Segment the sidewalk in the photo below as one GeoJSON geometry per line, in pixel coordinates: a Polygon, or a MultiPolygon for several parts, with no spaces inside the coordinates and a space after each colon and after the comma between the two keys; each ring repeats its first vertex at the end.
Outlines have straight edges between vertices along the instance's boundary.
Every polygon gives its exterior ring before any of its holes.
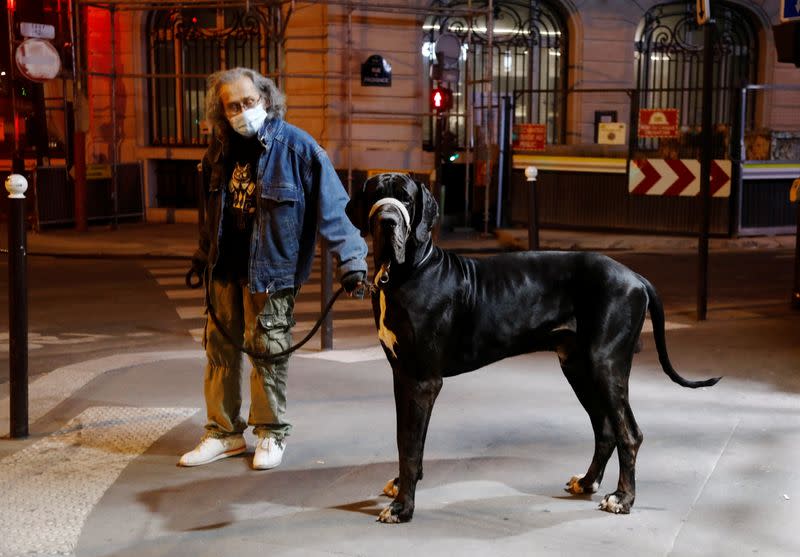
{"type": "MultiPolygon", "coordinates": [[[[144,257],[189,258],[196,248],[198,235],[197,224],[122,223],[116,231],[106,226],[94,226],[82,233],[71,229],[53,229],[28,233],[28,254],[34,255],[108,257],[144,257]]],[[[545,229],[540,231],[540,248],[550,250],[670,252],[697,250],[697,237],[545,229]]],[[[527,249],[527,229],[499,229],[487,236],[475,231],[443,232],[437,244],[444,248],[462,252],[489,252],[527,249]]],[[[738,238],[711,238],[709,244],[711,250],[793,249],[795,244],[795,235],[780,235],[738,238]]],[[[7,224],[0,222],[0,246],[7,248],[7,224]]]]}

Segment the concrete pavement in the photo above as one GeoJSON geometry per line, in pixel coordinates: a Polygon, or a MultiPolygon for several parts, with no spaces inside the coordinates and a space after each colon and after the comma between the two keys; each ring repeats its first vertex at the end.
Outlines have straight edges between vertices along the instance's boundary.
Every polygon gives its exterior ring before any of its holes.
{"type": "MultiPolygon", "coordinates": [[[[32,438],[0,441],[0,555],[154,556],[257,555],[487,555],[786,556],[800,554],[800,542],[795,533],[800,520],[800,376],[797,372],[799,314],[782,307],[748,308],[747,316],[732,314],[668,331],[668,344],[675,367],[688,379],[724,375],[717,387],[692,391],[675,386],[660,370],[650,333],[643,334],[644,350],[635,357],[631,380],[631,403],[645,438],[637,464],[637,501],[631,516],[613,516],[596,509],[603,494],[614,490],[618,464],[613,456],[598,494],[574,498],[563,491],[564,482],[587,467],[593,447],[590,423],[563,377],[553,354],[535,354],[504,360],[479,371],[447,380],[432,417],[414,521],[395,527],[374,522],[387,500],[379,490],[397,472],[391,373],[373,334],[337,337],[334,352],[305,349],[290,361],[289,414],[294,427],[281,468],[259,473],[248,468],[252,453],[193,469],[175,467],[178,456],[197,442],[204,422],[201,348],[183,343],[172,351],[125,353],[66,366],[39,377],[31,385],[32,438]]],[[[133,257],[189,257],[197,240],[193,225],[122,225],[119,230],[93,229],[85,235],[62,230],[29,236],[31,253],[133,257]]],[[[666,237],[662,243],[615,236],[542,231],[543,247],[609,250],[675,250],[678,239],[666,237]]],[[[491,251],[505,247],[505,240],[455,234],[440,244],[460,250],[491,251]]],[[[0,431],[7,431],[7,398],[0,400],[0,431]]],[[[722,246],[712,241],[712,249],[753,249],[746,245],[722,246]]],[[[778,236],[772,247],[787,247],[789,240],[778,236]]]]}

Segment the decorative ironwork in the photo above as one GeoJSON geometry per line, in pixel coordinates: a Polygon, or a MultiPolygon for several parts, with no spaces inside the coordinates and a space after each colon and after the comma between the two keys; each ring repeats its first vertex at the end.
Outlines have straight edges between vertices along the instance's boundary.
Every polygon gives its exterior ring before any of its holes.
{"type": "MultiPolygon", "coordinates": [[[[695,157],[699,150],[699,134],[702,106],[704,29],[696,23],[694,2],[676,2],[655,6],[646,12],[637,30],[635,46],[636,78],[639,108],[678,108],[680,113],[681,139],[663,141],[639,139],[638,150],[647,151],[660,150],[665,157],[695,157]]],[[[727,156],[728,142],[731,127],[736,120],[738,93],[744,85],[755,82],[757,77],[758,43],[756,31],[752,23],[753,17],[740,6],[718,1],[714,6],[715,32],[713,51],[715,72],[712,86],[714,91],[712,112],[716,135],[715,146],[720,156],[727,156]]],[[[749,102],[746,111],[749,122],[754,119],[755,105],[749,102]]]]}
{"type": "Polygon", "coordinates": [[[205,95],[205,79],[209,74],[227,67],[243,66],[255,69],[264,74],[274,73],[278,64],[280,8],[261,6],[247,10],[230,8],[158,10],[151,13],[147,25],[149,40],[149,89],[151,124],[150,137],[152,145],[198,146],[208,143],[208,135],[203,123],[205,95]]]}
{"type": "Polygon", "coordinates": [[[223,43],[230,38],[243,39],[258,38],[263,29],[267,29],[269,24],[263,12],[252,10],[248,12],[238,10],[231,13],[233,19],[232,24],[217,28],[210,28],[201,24],[197,16],[189,12],[176,10],[169,13],[169,21],[174,31],[174,38],[185,40],[214,40],[223,43]]]}
{"type": "MultiPolygon", "coordinates": [[[[545,1],[535,0],[494,0],[493,9],[492,63],[493,67],[492,98],[488,97],[488,88],[483,78],[488,61],[488,31],[487,18],[480,10],[485,10],[489,4],[484,0],[472,0],[471,5],[477,14],[473,17],[461,15],[428,17],[423,26],[425,64],[428,68],[435,58],[433,45],[442,32],[451,32],[462,40],[462,55],[459,61],[459,82],[450,84],[455,94],[454,110],[446,126],[457,136],[460,147],[466,146],[465,113],[467,96],[471,107],[484,108],[495,107],[503,96],[513,96],[514,91],[526,90],[515,106],[515,121],[547,124],[548,142],[554,143],[563,141],[565,116],[563,101],[566,81],[567,43],[566,23],[555,5],[545,1]]],[[[466,0],[435,0],[430,6],[437,8],[467,8],[469,4],[466,0]]],[[[426,148],[431,148],[433,141],[433,119],[429,119],[424,128],[426,148]]],[[[429,88],[433,88],[435,80],[429,79],[429,88]]]]}

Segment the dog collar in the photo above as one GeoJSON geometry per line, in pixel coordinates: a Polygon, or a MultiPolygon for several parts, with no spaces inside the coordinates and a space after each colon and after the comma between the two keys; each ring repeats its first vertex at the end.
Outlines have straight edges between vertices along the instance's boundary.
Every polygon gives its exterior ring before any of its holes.
{"type": "Polygon", "coordinates": [[[409,213],[403,203],[396,199],[388,197],[377,200],[370,210],[368,217],[369,220],[378,209],[384,205],[391,205],[399,209],[405,222],[407,230],[409,230],[411,226],[411,221],[409,213]]]}

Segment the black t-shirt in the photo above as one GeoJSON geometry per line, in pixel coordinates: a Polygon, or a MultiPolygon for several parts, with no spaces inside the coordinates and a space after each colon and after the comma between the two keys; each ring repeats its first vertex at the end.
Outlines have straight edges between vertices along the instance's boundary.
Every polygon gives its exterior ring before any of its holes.
{"type": "Polygon", "coordinates": [[[226,161],[226,173],[227,177],[219,254],[215,270],[215,277],[230,280],[237,280],[243,283],[248,283],[248,265],[250,253],[250,244],[257,205],[256,196],[258,163],[263,147],[256,137],[246,139],[235,133],[229,146],[229,154],[226,161]]]}

